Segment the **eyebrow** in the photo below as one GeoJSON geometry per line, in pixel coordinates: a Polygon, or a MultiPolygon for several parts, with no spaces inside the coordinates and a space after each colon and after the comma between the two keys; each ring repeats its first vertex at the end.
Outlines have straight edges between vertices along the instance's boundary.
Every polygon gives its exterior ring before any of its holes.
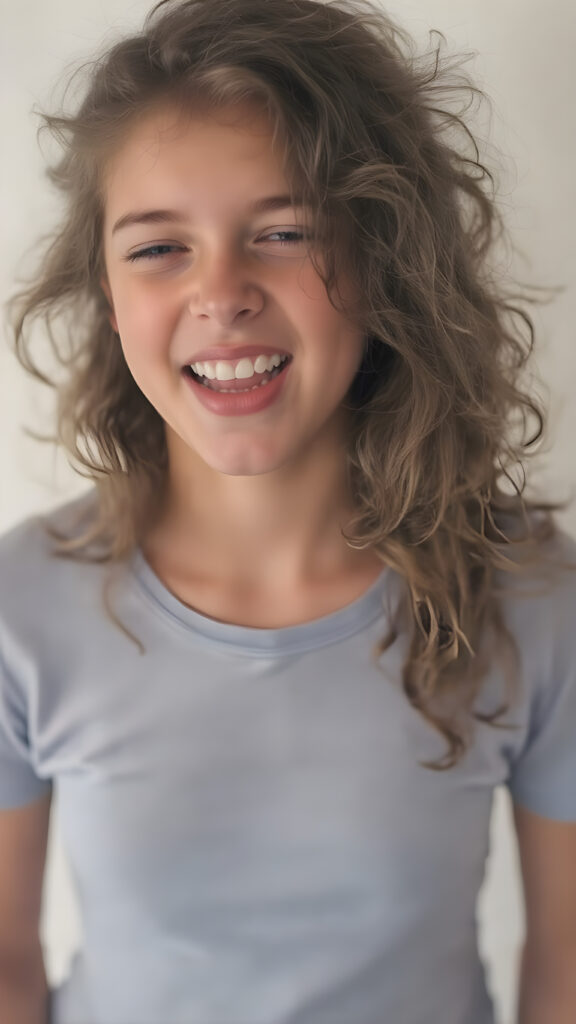
{"type": "MultiPolygon", "coordinates": [[[[178,210],[162,209],[145,210],[129,212],[118,219],[112,229],[112,235],[128,226],[143,224],[174,223],[183,221],[185,217],[178,210]]],[[[302,201],[297,197],[293,199],[288,195],[262,197],[248,207],[251,214],[259,214],[295,206],[303,206],[302,201]]]]}

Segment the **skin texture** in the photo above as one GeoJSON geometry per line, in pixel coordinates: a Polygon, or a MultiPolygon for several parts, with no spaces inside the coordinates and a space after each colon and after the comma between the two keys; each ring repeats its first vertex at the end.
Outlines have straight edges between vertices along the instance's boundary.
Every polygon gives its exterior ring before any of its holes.
{"type": "Polygon", "coordinates": [[[517,1024],[572,1024],[576,1017],[576,823],[547,819],[516,804],[513,809],[523,883],[526,921],[526,937],[521,964],[517,1024]]]}
{"type": "MultiPolygon", "coordinates": [[[[339,534],[353,505],[346,481],[347,412],[341,406],[362,359],[364,340],[358,327],[333,307],[310,258],[306,232],[306,210],[292,207],[254,214],[253,203],[264,197],[285,195],[289,189],[280,153],[273,148],[270,128],[263,114],[245,107],[180,118],[167,106],[146,115],[135,127],[108,167],[105,184],[105,290],[111,304],[111,321],[120,338],[125,357],[135,381],[165,421],[170,470],[165,515],[148,547],[165,561],[187,561],[198,577],[270,588],[274,579],[300,590],[315,581],[352,572],[371,582],[383,566],[369,553],[352,552],[339,534]],[[294,357],[279,400],[263,412],[241,417],[221,417],[202,407],[182,376],[182,366],[207,346],[260,343],[288,351],[294,357]],[[128,213],[158,209],[176,211],[176,218],[113,229],[128,213]],[[128,257],[160,244],[166,246],[134,261],[128,257]]],[[[341,280],[344,295],[349,282],[341,280]]]]}

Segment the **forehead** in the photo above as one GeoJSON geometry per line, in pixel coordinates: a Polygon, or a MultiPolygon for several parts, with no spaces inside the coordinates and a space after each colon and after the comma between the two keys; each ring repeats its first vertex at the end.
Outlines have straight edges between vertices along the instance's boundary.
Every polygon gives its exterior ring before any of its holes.
{"type": "Polygon", "coordinates": [[[161,107],[142,116],[132,127],[124,141],[108,161],[103,176],[103,191],[107,213],[128,202],[131,206],[140,199],[153,202],[155,193],[168,189],[174,192],[174,201],[198,191],[226,196],[232,192],[255,191],[276,186],[287,187],[284,153],[281,142],[274,140],[274,128],[269,116],[256,108],[238,105],[211,111],[190,112],[169,106],[161,107]]]}

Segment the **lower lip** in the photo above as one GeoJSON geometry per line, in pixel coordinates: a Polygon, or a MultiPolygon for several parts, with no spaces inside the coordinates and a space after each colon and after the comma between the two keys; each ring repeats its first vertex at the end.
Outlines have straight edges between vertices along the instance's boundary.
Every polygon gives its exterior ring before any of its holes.
{"type": "Polygon", "coordinates": [[[185,373],[183,374],[186,382],[202,405],[210,411],[223,416],[230,416],[247,415],[260,412],[270,407],[278,398],[283,388],[285,378],[290,370],[291,360],[281,373],[266,384],[252,390],[240,393],[215,391],[199,383],[192,377],[185,373]]]}

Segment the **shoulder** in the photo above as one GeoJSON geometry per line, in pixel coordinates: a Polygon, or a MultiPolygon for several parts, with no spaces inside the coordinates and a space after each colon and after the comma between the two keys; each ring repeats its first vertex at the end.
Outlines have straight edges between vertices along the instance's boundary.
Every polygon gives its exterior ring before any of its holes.
{"type": "Polygon", "coordinates": [[[496,593],[502,598],[502,607],[509,625],[519,634],[519,638],[529,642],[532,637],[549,638],[568,630],[570,642],[576,642],[576,632],[574,628],[576,608],[576,539],[564,529],[557,527],[555,534],[542,543],[534,559],[524,563],[524,557],[512,547],[504,550],[514,567],[511,571],[499,569],[495,577],[496,593]]]}
{"type": "Polygon", "coordinates": [[[507,593],[503,600],[504,619],[517,644],[520,670],[520,697],[515,705],[516,723],[522,726],[510,766],[511,770],[507,784],[514,802],[528,811],[546,818],[568,821],[576,821],[576,746],[573,741],[576,724],[576,540],[560,528],[542,547],[542,561],[510,579],[505,572],[507,593]]]}
{"type": "MultiPolygon", "coordinates": [[[[563,686],[576,690],[576,541],[568,532],[558,527],[554,535],[543,543],[537,558],[532,564],[522,565],[519,572],[497,571],[496,582],[503,623],[515,643],[523,683],[522,692],[532,702],[532,712],[536,711],[555,698],[563,686]]],[[[519,561],[521,556],[517,553],[512,556],[519,561]]]]}
{"type": "Polygon", "coordinates": [[[43,539],[46,535],[46,526],[54,526],[57,530],[74,531],[85,517],[94,510],[96,502],[96,490],[93,488],[78,497],[56,506],[46,511],[29,515],[12,526],[0,533],[0,559],[10,558],[12,553],[23,554],[30,543],[36,547],[43,544],[43,539]]]}
{"type": "Polygon", "coordinates": [[[66,536],[72,536],[87,522],[87,518],[94,514],[96,503],[95,488],[80,497],[62,504],[46,512],[30,515],[0,534],[0,605],[2,609],[16,600],[18,594],[32,594],[46,576],[56,577],[70,565],[71,560],[54,556],[55,541],[48,531],[53,528],[66,536]]]}

